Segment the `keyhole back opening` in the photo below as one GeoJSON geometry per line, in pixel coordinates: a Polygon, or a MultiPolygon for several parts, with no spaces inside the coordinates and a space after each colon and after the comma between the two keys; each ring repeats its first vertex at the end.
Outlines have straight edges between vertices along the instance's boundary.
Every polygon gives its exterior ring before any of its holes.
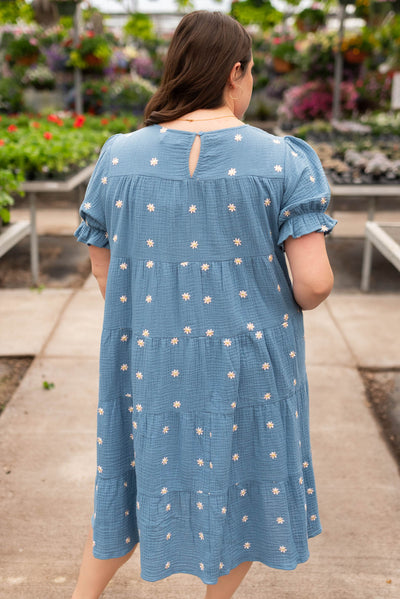
{"type": "Polygon", "coordinates": [[[190,151],[189,158],[189,169],[190,177],[193,177],[193,175],[196,169],[198,163],[200,152],[201,144],[201,140],[200,135],[196,134],[190,151]]]}

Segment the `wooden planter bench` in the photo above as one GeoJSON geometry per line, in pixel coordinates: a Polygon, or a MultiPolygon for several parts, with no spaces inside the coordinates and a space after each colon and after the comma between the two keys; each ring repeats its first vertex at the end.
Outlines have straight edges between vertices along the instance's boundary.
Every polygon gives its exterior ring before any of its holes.
{"type": "Polygon", "coordinates": [[[372,247],[375,246],[382,255],[388,260],[400,271],[400,222],[396,223],[387,223],[368,221],[365,228],[365,242],[362,267],[361,290],[365,292],[369,290],[372,261],[372,247]]]}

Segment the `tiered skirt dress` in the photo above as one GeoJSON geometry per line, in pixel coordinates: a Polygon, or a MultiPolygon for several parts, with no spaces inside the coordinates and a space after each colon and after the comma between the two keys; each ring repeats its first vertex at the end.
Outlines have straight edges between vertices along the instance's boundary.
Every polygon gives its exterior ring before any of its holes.
{"type": "Polygon", "coordinates": [[[97,412],[97,469],[92,520],[94,557],[101,559],[123,556],[140,541],[141,578],[152,582],[180,572],[196,575],[206,584],[213,584],[243,561],[259,561],[273,568],[291,570],[309,558],[308,539],[321,533],[310,443],[309,402],[302,313],[293,296],[284,253],[284,240],[314,232],[328,233],[336,222],[326,214],[330,189],[318,158],[310,146],[295,137],[278,138],[248,125],[200,134],[201,152],[193,177],[188,172],[188,158],[196,134],[154,125],[132,133],[113,136],[105,143],[80,209],[82,222],[74,234],[80,242],[111,250],[100,351],[99,402],[97,412]]]}

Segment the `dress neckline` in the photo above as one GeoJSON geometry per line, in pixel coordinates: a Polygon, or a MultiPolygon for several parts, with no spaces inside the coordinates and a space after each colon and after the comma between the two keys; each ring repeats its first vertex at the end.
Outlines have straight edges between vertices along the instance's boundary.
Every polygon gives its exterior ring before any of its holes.
{"type": "Polygon", "coordinates": [[[220,133],[230,131],[238,130],[250,127],[250,125],[246,124],[241,125],[233,127],[229,127],[218,129],[211,130],[207,131],[190,131],[166,127],[162,124],[156,124],[152,126],[157,126],[160,130],[165,128],[165,132],[182,133],[188,135],[199,135],[204,136],[204,135],[220,133]]]}

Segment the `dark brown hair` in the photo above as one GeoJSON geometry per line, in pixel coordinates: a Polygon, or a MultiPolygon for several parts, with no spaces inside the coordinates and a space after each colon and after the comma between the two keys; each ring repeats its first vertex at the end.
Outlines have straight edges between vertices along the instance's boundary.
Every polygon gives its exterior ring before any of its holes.
{"type": "Polygon", "coordinates": [[[243,75],[251,59],[251,38],[243,26],[231,17],[223,13],[201,10],[191,12],[183,17],[173,35],[167,55],[164,72],[160,86],[146,106],[144,116],[146,126],[173,120],[200,108],[217,108],[223,104],[223,93],[232,68],[236,62],[240,62],[243,75]]]}

